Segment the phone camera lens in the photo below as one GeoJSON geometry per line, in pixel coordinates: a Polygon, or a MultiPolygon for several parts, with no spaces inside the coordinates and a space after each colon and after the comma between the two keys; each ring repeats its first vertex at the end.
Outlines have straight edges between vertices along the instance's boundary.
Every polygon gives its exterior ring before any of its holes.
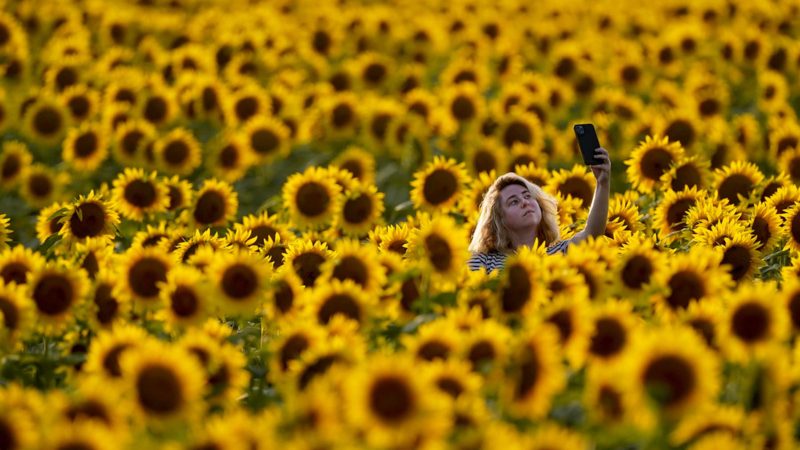
{"type": "Polygon", "coordinates": [[[578,126],[574,129],[576,129],[577,134],[581,135],[585,132],[584,131],[582,126],[578,126]]]}

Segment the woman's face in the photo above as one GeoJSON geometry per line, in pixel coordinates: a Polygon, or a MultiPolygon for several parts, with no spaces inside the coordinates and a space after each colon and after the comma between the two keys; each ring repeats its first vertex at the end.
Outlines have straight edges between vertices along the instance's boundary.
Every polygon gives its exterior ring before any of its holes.
{"type": "Polygon", "coordinates": [[[521,231],[535,227],[540,223],[542,216],[540,206],[534,197],[525,186],[513,184],[503,188],[500,192],[500,198],[504,221],[509,230],[516,231],[521,231]]]}

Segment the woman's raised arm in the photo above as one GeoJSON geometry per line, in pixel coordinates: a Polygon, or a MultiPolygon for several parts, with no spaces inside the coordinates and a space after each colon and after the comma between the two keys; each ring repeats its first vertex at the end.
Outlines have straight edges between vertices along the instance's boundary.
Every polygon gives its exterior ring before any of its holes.
{"type": "Polygon", "coordinates": [[[597,182],[591,206],[584,229],[577,233],[571,240],[572,243],[580,242],[590,236],[599,236],[604,234],[607,222],[609,204],[610,188],[610,177],[611,165],[609,155],[606,149],[600,147],[595,150],[595,157],[603,161],[602,164],[590,166],[597,182]]]}

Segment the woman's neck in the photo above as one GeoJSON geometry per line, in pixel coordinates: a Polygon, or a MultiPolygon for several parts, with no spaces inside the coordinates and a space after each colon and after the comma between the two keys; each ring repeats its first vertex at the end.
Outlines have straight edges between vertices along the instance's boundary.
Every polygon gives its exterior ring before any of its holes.
{"type": "Polygon", "coordinates": [[[533,227],[532,229],[528,229],[524,230],[516,231],[509,230],[509,234],[511,239],[512,246],[515,250],[522,246],[532,246],[534,243],[538,233],[537,227],[533,227]]]}

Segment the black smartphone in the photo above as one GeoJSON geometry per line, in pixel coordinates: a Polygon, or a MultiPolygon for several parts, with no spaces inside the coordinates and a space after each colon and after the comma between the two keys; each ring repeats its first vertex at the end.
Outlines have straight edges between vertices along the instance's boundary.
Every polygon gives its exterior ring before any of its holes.
{"type": "Polygon", "coordinates": [[[594,126],[590,123],[586,123],[582,124],[577,124],[573,127],[583,158],[584,164],[589,165],[598,165],[604,163],[594,157],[595,149],[600,147],[599,141],[594,126]]]}

